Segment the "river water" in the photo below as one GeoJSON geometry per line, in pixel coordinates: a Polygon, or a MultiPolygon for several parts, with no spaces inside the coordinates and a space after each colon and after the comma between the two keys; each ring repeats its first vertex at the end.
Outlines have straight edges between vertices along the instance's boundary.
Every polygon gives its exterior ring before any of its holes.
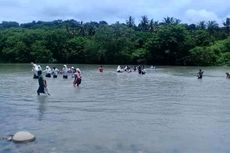
{"type": "Polygon", "coordinates": [[[31,65],[27,64],[0,64],[0,136],[16,133],[18,131],[26,130],[36,135],[36,141],[22,144],[16,144],[12,142],[0,141],[0,153],[37,153],[226,153],[230,151],[230,80],[225,78],[225,72],[230,70],[228,67],[205,67],[201,69],[205,70],[203,80],[198,80],[195,76],[199,68],[197,67],[160,67],[155,70],[147,69],[146,75],[140,75],[136,73],[115,73],[116,66],[104,66],[104,73],[97,72],[97,65],[78,65],[82,72],[82,83],[78,89],[72,86],[72,79],[64,80],[59,75],[57,79],[47,78],[49,91],[52,96],[37,96],[36,91],[38,87],[38,82],[32,78],[31,65]]]}

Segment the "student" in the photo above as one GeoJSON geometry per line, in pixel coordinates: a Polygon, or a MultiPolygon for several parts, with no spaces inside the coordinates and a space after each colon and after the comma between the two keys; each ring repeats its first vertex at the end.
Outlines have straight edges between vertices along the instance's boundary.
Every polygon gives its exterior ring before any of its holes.
{"type": "Polygon", "coordinates": [[[76,69],[73,67],[71,67],[71,74],[73,79],[75,76],[74,74],[76,73],[76,69]]]}
{"type": "Polygon", "coordinates": [[[46,92],[49,96],[50,94],[48,91],[48,85],[46,80],[44,80],[44,88],[45,94],[46,92]]]}
{"type": "Polygon", "coordinates": [[[129,74],[131,71],[131,70],[129,66],[125,66],[124,71],[128,72],[129,74]]]}
{"type": "Polygon", "coordinates": [[[50,78],[51,76],[52,71],[50,67],[48,66],[46,66],[46,68],[44,72],[46,73],[45,76],[50,78]]]}
{"type": "Polygon", "coordinates": [[[101,72],[103,72],[103,68],[102,65],[98,67],[98,71],[101,72]]]}
{"type": "Polygon", "coordinates": [[[76,69],[75,78],[73,84],[74,87],[76,87],[76,83],[78,88],[81,83],[81,78],[82,80],[81,73],[81,72],[79,68],[76,69]]]}
{"type": "Polygon", "coordinates": [[[44,81],[42,74],[42,71],[38,71],[38,81],[39,87],[37,91],[37,94],[40,95],[40,93],[44,93],[45,95],[45,88],[44,90],[45,86],[44,81]]]}
{"type": "Polygon", "coordinates": [[[38,79],[38,65],[32,62],[31,63],[33,67],[32,70],[34,74],[33,77],[34,79],[38,79]]]}
{"type": "Polygon", "coordinates": [[[226,72],[226,79],[230,79],[230,73],[226,72]]]}
{"type": "Polygon", "coordinates": [[[77,71],[76,70],[72,65],[70,73],[74,73],[73,74],[77,71]]]}
{"type": "Polygon", "coordinates": [[[68,79],[68,69],[66,65],[64,65],[62,70],[63,74],[63,79],[68,79]]]}
{"type": "Polygon", "coordinates": [[[123,69],[122,69],[120,65],[118,65],[117,70],[118,73],[121,73],[125,70],[123,69]]]}
{"type": "Polygon", "coordinates": [[[47,82],[46,81],[43,77],[42,75],[42,71],[39,70],[38,73],[38,81],[39,87],[37,91],[37,94],[40,95],[41,93],[45,94],[46,92],[49,96],[50,94],[48,92],[47,86],[47,82]]]}
{"type": "Polygon", "coordinates": [[[55,67],[54,66],[52,70],[53,78],[57,78],[57,77],[59,70],[55,67]]]}
{"type": "Polygon", "coordinates": [[[38,67],[38,72],[39,70],[42,71],[42,68],[39,64],[38,67]]]}
{"type": "Polygon", "coordinates": [[[137,67],[135,65],[133,68],[134,73],[136,71],[137,67]]]}
{"type": "Polygon", "coordinates": [[[142,67],[141,73],[143,76],[146,72],[144,66],[144,64],[142,67]]]}
{"type": "Polygon", "coordinates": [[[141,74],[142,74],[142,69],[140,64],[137,68],[138,69],[138,73],[141,74]]]}
{"type": "Polygon", "coordinates": [[[202,79],[204,71],[203,72],[200,68],[198,74],[197,72],[197,77],[198,79],[202,79]]]}

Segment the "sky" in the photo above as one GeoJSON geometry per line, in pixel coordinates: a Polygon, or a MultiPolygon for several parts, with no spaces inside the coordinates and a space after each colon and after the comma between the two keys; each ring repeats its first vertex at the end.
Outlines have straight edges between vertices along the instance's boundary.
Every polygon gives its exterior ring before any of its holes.
{"type": "Polygon", "coordinates": [[[225,21],[227,17],[230,17],[230,0],[0,0],[0,21],[15,21],[21,23],[25,23],[33,21],[51,21],[59,19],[63,20],[70,19],[74,19],[78,21],[88,22],[91,21],[100,21],[104,20],[111,24],[117,21],[122,22],[120,23],[126,22],[129,16],[134,17],[136,23],[140,22],[142,16],[146,15],[149,19],[153,19],[156,21],[162,21],[165,16],[174,17],[180,19],[184,23],[197,23],[202,20],[207,21],[214,20],[221,24],[225,21]]]}

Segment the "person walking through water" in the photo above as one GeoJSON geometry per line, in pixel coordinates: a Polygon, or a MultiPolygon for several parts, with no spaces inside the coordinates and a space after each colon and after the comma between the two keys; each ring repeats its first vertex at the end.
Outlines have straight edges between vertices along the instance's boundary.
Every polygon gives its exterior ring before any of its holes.
{"type": "Polygon", "coordinates": [[[47,68],[43,71],[46,73],[45,76],[46,77],[50,78],[51,76],[52,71],[50,67],[48,66],[45,67],[47,68]]]}
{"type": "Polygon", "coordinates": [[[98,67],[98,71],[101,72],[103,72],[103,68],[102,65],[98,67]]]}
{"type": "Polygon", "coordinates": [[[76,87],[76,83],[78,88],[81,83],[81,79],[82,77],[81,76],[81,72],[79,68],[77,68],[75,73],[74,74],[75,78],[73,84],[74,87],[76,87]]]}
{"type": "Polygon", "coordinates": [[[226,79],[230,79],[230,73],[226,72],[226,79]]]}
{"type": "Polygon", "coordinates": [[[68,69],[66,65],[63,65],[62,74],[63,72],[63,79],[68,79],[68,69]]]}
{"type": "Polygon", "coordinates": [[[204,71],[203,72],[200,68],[198,74],[197,72],[197,77],[198,79],[202,79],[204,71]]]}
{"type": "Polygon", "coordinates": [[[39,71],[38,65],[32,62],[31,63],[33,67],[32,70],[34,74],[33,77],[34,79],[38,79],[38,69],[39,71]]]}
{"type": "Polygon", "coordinates": [[[146,73],[144,67],[144,65],[141,66],[140,64],[137,69],[138,69],[138,73],[144,75],[146,73]]]}
{"type": "Polygon", "coordinates": [[[52,74],[53,74],[53,78],[57,78],[59,71],[56,67],[53,67],[52,74]]]}
{"type": "Polygon", "coordinates": [[[45,94],[46,92],[49,96],[50,95],[47,88],[47,83],[45,79],[44,79],[42,75],[42,71],[39,70],[38,73],[38,81],[39,87],[37,91],[37,94],[40,95],[41,93],[45,94]]]}

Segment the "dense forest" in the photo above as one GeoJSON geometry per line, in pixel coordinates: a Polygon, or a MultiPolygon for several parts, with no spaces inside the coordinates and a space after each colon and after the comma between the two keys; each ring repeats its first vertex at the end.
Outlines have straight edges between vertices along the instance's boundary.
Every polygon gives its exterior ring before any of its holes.
{"type": "Polygon", "coordinates": [[[49,63],[76,63],[99,64],[137,64],[168,65],[230,65],[230,18],[227,18],[222,25],[218,25],[215,21],[206,22],[202,21],[197,24],[189,24],[181,23],[180,20],[172,17],[166,17],[161,22],[150,19],[146,16],[142,16],[138,24],[135,24],[134,18],[130,16],[125,23],[119,23],[109,24],[105,21],[95,22],[79,22],[75,20],[56,20],[51,22],[35,21],[28,23],[20,24],[16,22],[9,22],[3,21],[0,25],[0,62],[11,62],[24,63],[28,62],[49,63]]]}

